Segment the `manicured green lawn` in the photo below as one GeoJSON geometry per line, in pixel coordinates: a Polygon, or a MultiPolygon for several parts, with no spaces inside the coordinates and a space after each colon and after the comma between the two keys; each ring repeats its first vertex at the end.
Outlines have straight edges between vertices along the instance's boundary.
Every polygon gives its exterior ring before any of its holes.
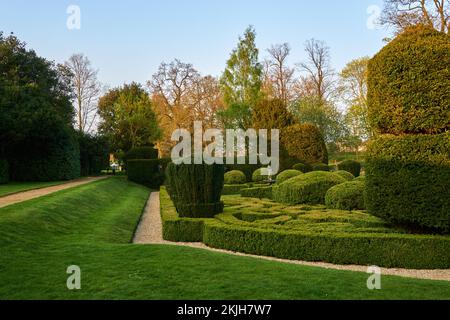
{"type": "Polygon", "coordinates": [[[66,181],[60,181],[58,182],[12,182],[7,184],[1,185],[0,186],[0,197],[8,195],[14,193],[25,191],[42,188],[61,184],[68,182],[66,181]]]}
{"type": "Polygon", "coordinates": [[[367,274],[293,265],[244,257],[233,256],[196,249],[159,245],[142,246],[129,244],[149,193],[148,189],[128,182],[121,178],[112,178],[63,191],[38,199],[0,209],[0,299],[450,299],[450,282],[417,280],[386,276],[382,278],[382,290],[371,291],[366,288],[367,274]],[[78,265],[81,269],[81,290],[69,291],[66,287],[66,268],[70,265],[78,265]]]}

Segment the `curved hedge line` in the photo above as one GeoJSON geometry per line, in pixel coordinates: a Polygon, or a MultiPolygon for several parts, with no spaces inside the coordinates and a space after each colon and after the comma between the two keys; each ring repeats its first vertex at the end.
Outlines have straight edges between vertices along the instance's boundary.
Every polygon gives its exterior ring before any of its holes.
{"type": "Polygon", "coordinates": [[[306,173],[288,180],[281,184],[273,186],[273,199],[278,202],[289,204],[325,204],[325,194],[330,188],[338,184],[346,182],[346,180],[340,176],[333,173],[320,171],[306,173]]]}
{"type": "Polygon", "coordinates": [[[344,170],[340,170],[333,172],[333,173],[338,175],[342,177],[348,181],[350,181],[355,179],[355,176],[349,172],[344,170]]]}
{"type": "Polygon", "coordinates": [[[328,190],[325,196],[325,204],[328,208],[332,209],[349,210],[349,211],[356,210],[364,210],[365,206],[364,197],[365,183],[361,181],[350,181],[334,186],[328,190]]]}
{"type": "Polygon", "coordinates": [[[231,170],[233,171],[226,172],[224,176],[224,183],[227,184],[245,184],[247,181],[246,175],[241,171],[237,170],[231,170]]]}
{"type": "Polygon", "coordinates": [[[446,233],[450,232],[450,132],[438,135],[419,135],[395,136],[383,135],[369,144],[367,156],[366,183],[366,203],[368,211],[372,214],[393,223],[424,227],[446,233]]]}
{"type": "Polygon", "coordinates": [[[439,32],[429,27],[417,26],[408,29],[388,44],[369,62],[368,71],[368,88],[369,120],[374,128],[380,133],[399,134],[407,133],[411,134],[422,133],[441,133],[450,129],[450,64],[450,35],[439,32]]]}
{"type": "Polygon", "coordinates": [[[272,187],[270,186],[262,186],[260,187],[254,187],[241,189],[241,197],[265,199],[272,199],[272,187]]]}
{"type": "Polygon", "coordinates": [[[278,174],[276,178],[276,183],[280,184],[289,179],[297,176],[303,174],[301,171],[290,169],[292,170],[286,170],[278,174]]]}
{"type": "MultiPolygon", "coordinates": [[[[231,215],[227,215],[229,219],[222,219],[228,223],[215,219],[199,219],[179,218],[174,206],[165,189],[163,187],[160,194],[162,223],[163,221],[163,238],[168,241],[183,242],[202,242],[211,247],[252,254],[288,259],[308,261],[322,261],[331,263],[342,264],[377,265],[381,267],[389,267],[423,269],[445,269],[450,268],[450,256],[448,252],[450,241],[448,237],[437,236],[398,234],[388,234],[314,233],[258,228],[252,227],[244,221],[236,219],[231,215]]],[[[226,216],[222,214],[218,216],[226,216]]]]}
{"type": "Polygon", "coordinates": [[[222,190],[222,195],[238,195],[240,194],[242,189],[249,188],[251,187],[250,184],[225,184],[222,190]]]}

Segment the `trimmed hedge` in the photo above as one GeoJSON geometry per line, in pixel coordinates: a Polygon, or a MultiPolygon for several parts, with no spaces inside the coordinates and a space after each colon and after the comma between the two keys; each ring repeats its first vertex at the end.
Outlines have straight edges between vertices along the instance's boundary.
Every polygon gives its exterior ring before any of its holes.
{"type": "Polygon", "coordinates": [[[282,129],[280,140],[282,148],[287,152],[289,156],[294,158],[298,161],[303,161],[309,163],[328,163],[328,153],[324,139],[319,129],[315,126],[311,124],[296,124],[282,129]]]}
{"type": "Polygon", "coordinates": [[[330,170],[330,166],[326,164],[320,163],[316,163],[318,164],[313,164],[312,167],[313,167],[313,171],[322,171],[329,172],[330,170]]]}
{"type": "Polygon", "coordinates": [[[80,148],[80,166],[81,176],[100,175],[102,170],[109,168],[109,147],[107,143],[106,139],[100,136],[93,136],[86,134],[82,133],[78,133],[78,140],[80,148]]]}
{"type": "Polygon", "coordinates": [[[334,171],[333,173],[338,175],[342,177],[348,181],[354,180],[355,178],[355,176],[349,172],[344,170],[337,170],[339,171],[334,171]]]}
{"type": "Polygon", "coordinates": [[[201,164],[178,164],[170,163],[166,170],[166,175],[169,193],[181,218],[182,217],[200,218],[207,217],[211,217],[223,211],[223,204],[220,200],[224,182],[224,165],[215,164],[211,165],[201,164]]]}
{"type": "Polygon", "coordinates": [[[174,205],[170,198],[168,193],[165,187],[161,187],[160,194],[160,207],[163,230],[163,239],[168,241],[181,242],[201,242],[203,239],[203,232],[204,220],[196,218],[179,218],[178,214],[174,205]]]}
{"type": "Polygon", "coordinates": [[[244,197],[251,198],[268,199],[272,199],[272,187],[270,186],[264,186],[262,187],[257,187],[247,188],[241,189],[241,196],[244,197]]]}
{"type": "Polygon", "coordinates": [[[27,148],[22,148],[16,151],[14,155],[8,159],[10,170],[10,181],[58,181],[75,179],[80,177],[80,160],[79,145],[74,132],[71,130],[62,130],[54,135],[54,137],[48,139],[45,146],[40,149],[38,144],[32,145],[27,145],[27,148]]]}
{"type": "Polygon", "coordinates": [[[9,165],[6,159],[0,159],[0,184],[5,184],[9,182],[9,165]]]}
{"type": "Polygon", "coordinates": [[[129,160],[128,165],[127,172],[129,180],[146,186],[150,188],[157,189],[163,184],[164,180],[164,174],[161,168],[159,159],[138,159],[136,160],[129,160]]]}
{"type": "Polygon", "coordinates": [[[286,170],[278,174],[276,178],[276,183],[279,184],[280,184],[289,179],[299,175],[304,174],[300,171],[291,169],[292,170],[286,170]]]}
{"type": "Polygon", "coordinates": [[[266,181],[270,178],[269,177],[265,175],[261,175],[261,172],[263,168],[258,168],[260,169],[255,170],[252,175],[252,181],[256,183],[261,183],[266,181]]]}
{"type": "Polygon", "coordinates": [[[307,173],[313,171],[313,167],[309,164],[303,163],[296,163],[292,168],[292,169],[300,171],[303,173],[307,173]]]}
{"type": "Polygon", "coordinates": [[[126,161],[130,160],[149,159],[158,159],[158,150],[153,147],[155,146],[145,146],[141,147],[138,147],[130,149],[125,155],[124,160],[126,161]]]}
{"type": "Polygon", "coordinates": [[[361,163],[357,162],[359,161],[350,160],[346,160],[341,162],[337,165],[338,170],[348,171],[347,172],[351,173],[354,177],[358,177],[360,175],[361,171],[361,163]]]}
{"type": "Polygon", "coordinates": [[[290,204],[325,204],[325,194],[333,186],[346,182],[346,180],[340,176],[333,173],[318,171],[300,175],[288,180],[279,185],[275,185],[272,192],[274,200],[281,203],[290,204]]]}
{"type": "Polygon", "coordinates": [[[342,234],[312,233],[263,229],[254,228],[238,223],[231,225],[214,220],[205,223],[203,233],[203,243],[211,247],[257,255],[268,256],[286,259],[309,261],[321,261],[338,264],[377,265],[381,267],[389,267],[419,269],[445,269],[450,267],[450,257],[448,250],[450,243],[450,239],[443,237],[424,236],[395,234],[342,234]]]}
{"type": "Polygon", "coordinates": [[[365,208],[364,197],[365,183],[361,181],[351,181],[341,184],[337,185],[333,187],[328,190],[325,196],[325,204],[328,208],[332,209],[349,210],[349,211],[356,210],[364,210],[365,208]]]}
{"type": "Polygon", "coordinates": [[[245,184],[247,179],[245,174],[241,171],[237,170],[233,170],[233,171],[226,172],[224,176],[224,183],[227,184],[245,184]]]}
{"type": "Polygon", "coordinates": [[[398,136],[383,135],[369,144],[367,158],[366,181],[366,205],[369,212],[392,223],[416,226],[446,233],[450,232],[450,132],[438,135],[420,135],[398,136]]]}
{"type": "Polygon", "coordinates": [[[373,128],[381,134],[422,134],[441,133],[450,129],[450,35],[436,31],[432,28],[423,26],[417,26],[408,29],[388,44],[369,62],[368,71],[368,88],[369,120],[373,128]]]}
{"type": "MultiPolygon", "coordinates": [[[[269,256],[286,259],[310,261],[321,261],[338,264],[376,265],[383,267],[389,267],[419,269],[450,269],[450,256],[448,252],[450,241],[449,237],[423,235],[393,234],[314,233],[250,227],[245,221],[239,220],[230,215],[230,223],[225,223],[216,219],[201,219],[179,218],[174,206],[163,186],[160,193],[161,211],[163,230],[163,238],[168,241],[183,242],[202,242],[211,247],[258,255],[269,256]]],[[[217,217],[227,216],[222,214],[217,217]]]]}
{"type": "Polygon", "coordinates": [[[250,184],[225,184],[222,190],[222,195],[238,195],[240,194],[242,189],[249,188],[250,186],[250,184]]]}

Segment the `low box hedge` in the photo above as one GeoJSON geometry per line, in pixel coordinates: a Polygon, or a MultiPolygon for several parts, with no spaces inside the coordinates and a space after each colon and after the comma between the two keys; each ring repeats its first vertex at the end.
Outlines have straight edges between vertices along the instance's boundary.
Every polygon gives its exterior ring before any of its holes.
{"type": "MultiPolygon", "coordinates": [[[[402,233],[345,233],[331,232],[315,233],[306,231],[290,230],[285,230],[280,226],[275,226],[271,229],[269,225],[260,225],[256,227],[250,222],[237,219],[239,212],[229,212],[217,215],[215,219],[199,219],[179,218],[174,206],[163,186],[160,195],[163,226],[163,236],[165,240],[179,242],[202,242],[211,247],[246,253],[294,260],[319,261],[340,264],[377,265],[381,267],[388,267],[422,269],[445,269],[450,268],[450,256],[447,251],[450,246],[450,237],[441,236],[401,234],[402,233]]],[[[282,219],[283,215],[277,218],[282,219]]]]}
{"type": "Polygon", "coordinates": [[[238,195],[240,194],[242,189],[249,188],[251,187],[251,184],[225,184],[222,190],[222,195],[238,195]]]}
{"type": "Polygon", "coordinates": [[[251,198],[268,199],[272,199],[272,187],[270,186],[260,186],[256,187],[248,188],[241,189],[241,196],[244,197],[251,198]]]}

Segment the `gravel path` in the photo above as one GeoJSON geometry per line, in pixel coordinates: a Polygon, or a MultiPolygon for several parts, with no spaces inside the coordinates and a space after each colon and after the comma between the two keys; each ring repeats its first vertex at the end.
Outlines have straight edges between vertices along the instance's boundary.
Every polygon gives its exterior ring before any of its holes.
{"type": "Polygon", "coordinates": [[[0,198],[0,208],[15,204],[21,202],[44,196],[58,191],[67,189],[82,185],[99,180],[107,178],[105,177],[90,177],[86,178],[78,179],[73,181],[58,185],[31,190],[17,193],[5,196],[0,198]]]}
{"type": "MultiPolygon", "coordinates": [[[[163,240],[162,233],[162,223],[160,213],[160,209],[159,192],[153,192],[150,196],[139,224],[132,243],[141,244],[162,244],[178,246],[182,246],[207,250],[217,252],[260,259],[307,266],[319,267],[329,269],[352,271],[367,272],[367,266],[351,265],[338,265],[321,262],[312,262],[293,260],[282,259],[270,257],[247,254],[225,250],[211,248],[202,243],[191,243],[171,242],[163,240]]],[[[450,269],[436,270],[421,270],[409,269],[387,268],[381,268],[382,275],[389,275],[413,278],[422,279],[450,281],[450,269]]]]}

